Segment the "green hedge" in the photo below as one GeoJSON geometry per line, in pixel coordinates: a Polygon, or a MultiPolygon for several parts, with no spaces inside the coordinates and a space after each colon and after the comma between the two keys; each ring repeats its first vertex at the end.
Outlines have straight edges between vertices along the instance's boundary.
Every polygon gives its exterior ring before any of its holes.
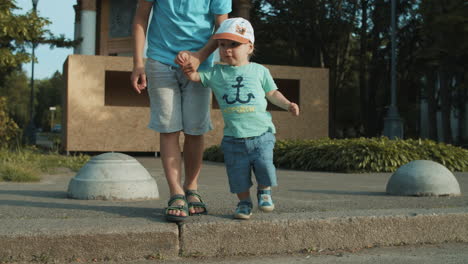
{"type": "MultiPolygon", "coordinates": [[[[446,144],[436,142],[429,140],[416,140],[412,139],[402,140],[390,140],[384,137],[379,138],[335,139],[303,140],[278,140],[274,150],[274,162],[277,167],[289,169],[317,171],[352,172],[392,172],[401,166],[413,160],[431,160],[439,163],[445,166],[452,171],[468,171],[468,150],[446,144]]],[[[212,161],[223,162],[223,155],[219,146],[213,146],[205,150],[204,159],[212,161]]]]}
{"type": "Polygon", "coordinates": [[[0,97],[0,148],[10,147],[19,141],[19,136],[21,132],[18,126],[10,116],[8,113],[7,105],[7,101],[6,97],[0,97]]]}

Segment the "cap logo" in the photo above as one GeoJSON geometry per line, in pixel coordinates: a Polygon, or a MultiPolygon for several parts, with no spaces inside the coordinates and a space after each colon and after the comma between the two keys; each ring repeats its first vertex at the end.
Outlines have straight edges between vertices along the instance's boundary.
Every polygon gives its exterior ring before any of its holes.
{"type": "Polygon", "coordinates": [[[236,30],[235,28],[236,33],[240,34],[241,35],[245,35],[245,34],[247,30],[245,27],[242,27],[238,25],[236,25],[236,30]]]}

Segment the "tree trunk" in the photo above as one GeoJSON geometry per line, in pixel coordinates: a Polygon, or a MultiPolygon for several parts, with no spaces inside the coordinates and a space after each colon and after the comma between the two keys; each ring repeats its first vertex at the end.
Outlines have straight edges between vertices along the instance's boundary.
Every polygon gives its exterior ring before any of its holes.
{"type": "Polygon", "coordinates": [[[248,20],[250,19],[250,10],[252,6],[251,0],[233,0],[232,3],[232,11],[230,15],[230,17],[242,17],[248,20]]]}
{"type": "Polygon", "coordinates": [[[442,131],[443,137],[442,141],[446,143],[452,143],[451,124],[451,107],[450,84],[450,78],[448,73],[444,70],[439,72],[440,92],[441,101],[442,131]]]}
{"type": "Polygon", "coordinates": [[[427,76],[427,80],[426,95],[428,106],[428,113],[427,111],[428,117],[428,133],[429,139],[436,141],[437,139],[437,108],[436,91],[435,87],[436,83],[435,72],[432,70],[428,72],[427,76]]]}
{"type": "Polygon", "coordinates": [[[362,16],[360,36],[359,66],[359,74],[360,96],[360,120],[364,127],[364,131],[365,135],[369,135],[368,130],[369,132],[368,126],[369,126],[367,118],[368,98],[367,88],[366,67],[367,38],[368,23],[367,22],[367,4],[368,4],[367,0],[361,0],[361,6],[362,16]]]}
{"type": "MultiPolygon", "coordinates": [[[[459,124],[459,128],[458,132],[459,136],[459,140],[458,144],[462,146],[464,146],[468,143],[467,141],[468,139],[466,135],[467,130],[466,123],[466,108],[468,96],[467,93],[468,91],[466,87],[464,87],[458,90],[460,90],[459,98],[458,96],[459,102],[459,124]]],[[[459,77],[458,83],[463,84],[464,82],[464,75],[460,73],[460,79],[459,77]]]]}

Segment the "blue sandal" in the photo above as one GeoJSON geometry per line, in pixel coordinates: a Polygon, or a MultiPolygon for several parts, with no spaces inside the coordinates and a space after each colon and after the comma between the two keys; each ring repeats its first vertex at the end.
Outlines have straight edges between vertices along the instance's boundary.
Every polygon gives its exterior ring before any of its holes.
{"type": "Polygon", "coordinates": [[[258,205],[260,210],[264,212],[271,212],[273,211],[275,207],[271,196],[271,189],[265,190],[259,190],[261,189],[257,190],[258,205]]]}
{"type": "Polygon", "coordinates": [[[166,219],[171,222],[181,222],[185,220],[188,216],[189,214],[188,210],[187,201],[184,195],[178,194],[172,196],[168,202],[168,207],[166,207],[165,212],[166,219]],[[170,209],[171,210],[177,210],[185,212],[186,216],[180,216],[169,214],[170,209]],[[184,201],[184,205],[172,205],[176,200],[180,200],[184,201]]]}

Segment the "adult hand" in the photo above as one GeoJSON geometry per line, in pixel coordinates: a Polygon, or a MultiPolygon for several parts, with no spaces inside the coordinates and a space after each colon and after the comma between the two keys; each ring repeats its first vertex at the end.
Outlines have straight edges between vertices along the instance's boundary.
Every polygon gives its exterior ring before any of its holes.
{"type": "Polygon", "coordinates": [[[145,70],[145,68],[143,67],[134,67],[131,77],[131,82],[132,86],[137,93],[141,95],[141,91],[145,89],[147,85],[145,70]]]}
{"type": "Polygon", "coordinates": [[[200,59],[200,55],[198,52],[182,51],[176,56],[174,62],[182,67],[186,67],[188,66],[192,67],[195,71],[197,70],[201,62],[200,59]],[[188,60],[187,58],[188,55],[188,60]]]}

